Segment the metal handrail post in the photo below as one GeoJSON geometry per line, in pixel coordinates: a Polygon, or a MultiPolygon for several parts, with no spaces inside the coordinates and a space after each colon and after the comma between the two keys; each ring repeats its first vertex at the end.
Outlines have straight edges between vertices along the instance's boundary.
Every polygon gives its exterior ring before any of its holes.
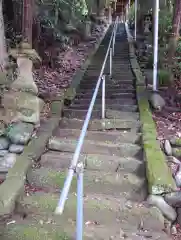
{"type": "Polygon", "coordinates": [[[115,37],[115,28],[114,30],[113,38],[112,45],[112,54],[114,57],[114,49],[115,37]]]}
{"type": "Polygon", "coordinates": [[[77,165],[77,171],[76,169],[77,175],[77,204],[76,221],[76,240],[82,240],[83,238],[83,205],[83,176],[84,166],[83,162],[79,162],[77,165]]]}
{"type": "Polygon", "coordinates": [[[110,61],[109,59],[110,65],[110,77],[112,77],[112,48],[110,48],[110,61]]]}
{"type": "Polygon", "coordinates": [[[103,75],[102,78],[102,119],[105,119],[105,75],[103,75]]]}

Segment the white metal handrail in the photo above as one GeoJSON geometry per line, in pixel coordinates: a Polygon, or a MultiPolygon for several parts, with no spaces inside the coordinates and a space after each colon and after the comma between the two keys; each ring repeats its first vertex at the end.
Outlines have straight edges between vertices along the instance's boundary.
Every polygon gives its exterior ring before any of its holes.
{"type": "Polygon", "coordinates": [[[110,64],[110,77],[112,77],[112,57],[114,54],[114,48],[117,29],[118,21],[118,17],[117,17],[114,24],[113,29],[107,50],[98,79],[91,102],[89,106],[88,110],[81,132],[71,164],[65,181],[63,189],[61,193],[57,208],[56,209],[55,213],[58,214],[62,214],[64,209],[65,203],[66,202],[69,191],[73,177],[76,172],[77,176],[77,218],[76,224],[77,222],[76,231],[76,240],[82,240],[83,236],[83,174],[84,164],[81,162],[78,163],[79,158],[83,144],[85,136],[87,132],[88,126],[91,116],[95,102],[99,89],[101,83],[102,81],[102,119],[106,118],[105,117],[105,77],[104,72],[107,61],[109,56],[111,57],[109,58],[110,64]]]}

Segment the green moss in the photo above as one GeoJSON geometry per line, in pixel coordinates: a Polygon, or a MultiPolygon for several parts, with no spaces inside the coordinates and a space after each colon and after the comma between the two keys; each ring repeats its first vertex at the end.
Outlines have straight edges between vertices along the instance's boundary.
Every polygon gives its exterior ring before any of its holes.
{"type": "Polygon", "coordinates": [[[177,146],[181,146],[181,138],[173,137],[171,139],[170,137],[170,141],[171,145],[177,146]]]}
{"type": "Polygon", "coordinates": [[[61,115],[62,109],[63,111],[64,104],[64,100],[60,100],[62,101],[52,101],[50,106],[51,112],[52,114],[61,115]]]}
{"type": "Polygon", "coordinates": [[[172,151],[173,156],[177,157],[181,157],[181,149],[179,148],[173,148],[172,151]]]}
{"type": "Polygon", "coordinates": [[[159,85],[162,86],[168,85],[170,83],[171,75],[169,71],[162,69],[161,68],[158,72],[158,77],[159,85]]]}
{"type": "MultiPolygon", "coordinates": [[[[31,206],[36,207],[38,212],[54,213],[55,209],[56,209],[59,198],[59,195],[51,194],[43,194],[41,195],[34,195],[23,199],[23,204],[31,206]]],[[[101,210],[112,208],[112,204],[111,200],[95,198],[87,196],[84,200],[84,205],[86,209],[89,209],[96,210],[94,209],[101,210]]],[[[67,210],[72,213],[76,211],[77,197],[75,194],[69,194],[68,197],[67,201],[65,205],[65,216],[67,210]]]]}
{"type": "Polygon", "coordinates": [[[4,240],[7,237],[8,240],[50,240],[48,239],[55,240],[68,240],[72,239],[70,238],[62,231],[57,228],[54,229],[54,225],[51,225],[47,228],[43,227],[46,225],[40,226],[42,225],[37,224],[37,226],[31,225],[27,226],[19,225],[13,226],[13,228],[11,229],[9,228],[7,233],[5,233],[4,240]]]}
{"type": "Polygon", "coordinates": [[[71,101],[75,98],[76,94],[76,89],[74,88],[68,88],[65,90],[64,96],[66,97],[64,98],[71,101]]]}
{"type": "Polygon", "coordinates": [[[176,145],[181,145],[181,138],[177,138],[175,141],[176,145]]]}
{"type": "MultiPolygon", "coordinates": [[[[64,184],[67,174],[63,172],[58,172],[52,171],[50,170],[48,174],[48,177],[52,183],[56,186],[59,186],[61,190],[63,188],[64,184]]],[[[70,188],[75,190],[77,186],[77,180],[75,176],[74,176],[72,180],[71,186],[72,187],[70,188]]]]}
{"type": "Polygon", "coordinates": [[[137,65],[138,65],[135,55],[135,59],[130,61],[137,80],[137,88],[136,86],[138,104],[139,108],[140,116],[140,120],[142,125],[143,143],[144,150],[146,163],[146,170],[147,174],[148,186],[150,194],[161,194],[164,192],[168,192],[172,189],[176,189],[176,186],[172,176],[171,172],[166,163],[164,155],[160,148],[158,141],[156,139],[157,135],[156,126],[151,113],[148,100],[146,94],[144,94],[145,90],[145,86],[139,86],[140,83],[144,84],[144,78],[140,69],[137,65]]]}

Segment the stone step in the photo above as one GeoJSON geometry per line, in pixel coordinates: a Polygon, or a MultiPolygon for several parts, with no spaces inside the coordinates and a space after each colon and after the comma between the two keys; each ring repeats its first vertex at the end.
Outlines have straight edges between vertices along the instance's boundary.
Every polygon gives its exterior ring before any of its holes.
{"type": "MultiPolygon", "coordinates": [[[[118,199],[111,196],[106,196],[99,194],[89,194],[84,197],[84,237],[88,236],[92,239],[102,239],[100,233],[102,232],[107,233],[104,239],[111,239],[112,229],[115,231],[113,236],[117,235],[118,238],[113,239],[120,239],[120,225],[122,231],[131,235],[135,233],[135,235],[139,233],[140,230],[138,230],[139,226],[143,221],[145,230],[156,232],[161,231],[163,227],[163,222],[162,222],[156,218],[158,213],[155,208],[149,208],[145,206],[141,203],[130,201],[124,198],[118,199]],[[109,231],[103,231],[103,229],[107,229],[108,227],[109,231]],[[114,228],[112,224],[112,223],[114,223],[114,228]]],[[[36,217],[37,223],[42,219],[44,223],[48,222],[48,219],[52,219],[53,225],[57,226],[61,229],[62,225],[67,226],[71,218],[73,226],[75,225],[76,217],[76,197],[74,194],[70,194],[67,200],[63,216],[53,214],[54,210],[57,206],[57,203],[59,199],[59,194],[36,193],[31,196],[25,197],[20,201],[19,205],[23,208],[29,207],[27,215],[32,216],[33,208],[37,213],[36,217]]],[[[158,238],[151,238],[153,239],[165,239],[160,237],[158,238]]],[[[140,240],[140,235],[138,239],[134,237],[134,239],[140,240]]],[[[166,234],[164,233],[165,238],[167,240],[166,234]]],[[[72,229],[72,226],[69,228],[72,229]]]]}
{"type": "MultiPolygon", "coordinates": [[[[123,68],[118,67],[114,68],[116,67],[112,67],[112,72],[114,76],[114,73],[119,74],[123,76],[128,76],[126,77],[130,78],[134,75],[133,74],[130,68],[129,69],[126,67],[121,67],[123,68]]],[[[94,78],[98,80],[98,79],[100,72],[101,71],[94,69],[96,70],[91,69],[93,70],[89,70],[85,73],[84,77],[86,78],[90,78],[88,77],[94,78]]],[[[107,66],[104,72],[104,74],[109,74],[109,66],[107,66]]]]}
{"type": "MultiPolygon", "coordinates": [[[[108,85],[112,84],[116,85],[118,84],[133,85],[134,83],[134,81],[132,80],[125,80],[127,79],[121,80],[113,79],[109,79],[109,77],[107,77],[106,82],[106,84],[110,84],[108,85]]],[[[97,82],[97,80],[93,78],[89,77],[91,78],[85,78],[83,79],[85,80],[81,81],[81,85],[87,84],[89,85],[93,85],[95,86],[97,82]]]]}
{"type": "MultiPolygon", "coordinates": [[[[125,102],[125,99],[121,98],[123,99],[119,98],[121,99],[112,99],[106,98],[105,100],[105,104],[107,105],[111,105],[118,104],[122,105],[126,102],[127,105],[135,105],[137,103],[136,99],[127,99],[125,102]]],[[[73,104],[78,104],[82,105],[86,104],[84,105],[89,105],[92,99],[91,98],[89,99],[74,99],[73,104]]],[[[98,105],[102,104],[102,99],[96,99],[95,105],[96,104],[100,104],[98,105]]]]}
{"type": "MultiPolygon", "coordinates": [[[[109,97],[111,95],[118,97],[118,96],[123,94],[125,96],[127,94],[134,94],[136,93],[135,89],[125,89],[127,90],[123,89],[110,89],[106,88],[106,96],[109,97]]],[[[77,95],[82,94],[92,94],[94,93],[94,89],[79,89],[77,93],[77,95]]],[[[99,88],[98,96],[100,93],[102,96],[101,88],[99,88]]]]}
{"type": "Polygon", "coordinates": [[[118,76],[119,78],[120,79],[127,79],[131,80],[134,79],[134,76],[132,72],[117,71],[113,71],[115,72],[112,72],[112,77],[116,79],[117,79],[118,76]]]}
{"type": "MultiPolygon", "coordinates": [[[[75,118],[83,120],[85,120],[85,117],[87,113],[87,110],[71,109],[68,108],[64,109],[63,113],[63,117],[68,118],[75,118]]],[[[91,115],[91,119],[102,119],[102,114],[100,110],[93,110],[91,115]]]]}
{"type": "MultiPolygon", "coordinates": [[[[62,220],[64,219],[58,220],[58,223],[54,222],[52,225],[50,219],[45,218],[45,221],[43,221],[38,216],[35,218],[32,213],[26,218],[26,224],[24,219],[19,219],[13,224],[7,225],[3,234],[3,239],[13,240],[17,239],[26,240],[32,240],[36,239],[40,240],[47,239],[55,240],[60,239],[64,240],[75,239],[75,231],[72,231],[72,229],[76,229],[76,223],[74,219],[62,220]],[[42,222],[44,223],[42,227],[42,222]]],[[[94,222],[86,221],[84,229],[84,240],[111,240],[113,235],[115,240],[120,240],[120,234],[122,231],[119,226],[115,226],[115,223],[113,223],[108,226],[103,226],[99,224],[95,221],[94,222]]],[[[140,236],[145,236],[144,230],[143,232],[138,231],[136,224],[135,227],[125,227],[125,234],[130,240],[134,235],[134,240],[140,240],[140,236]]],[[[171,240],[163,231],[161,232],[153,230],[154,231],[147,231],[146,235],[152,236],[152,239],[167,240],[171,240]]],[[[157,226],[160,226],[160,230],[162,226],[157,224],[157,226]]]]}
{"type": "MultiPolygon", "coordinates": [[[[101,131],[117,129],[125,131],[125,130],[129,130],[134,129],[136,130],[140,128],[140,124],[139,121],[133,120],[127,120],[127,121],[120,119],[103,119],[105,120],[99,119],[95,119],[90,121],[88,126],[88,130],[93,131],[101,131]]],[[[60,128],[71,129],[82,129],[82,128],[84,121],[85,120],[77,119],[73,119],[63,118],[60,122],[60,128]]]]}
{"type": "MultiPolygon", "coordinates": [[[[141,141],[141,133],[137,133],[133,131],[129,132],[125,131],[123,132],[115,130],[109,131],[92,131],[88,130],[86,134],[86,138],[84,139],[89,140],[103,142],[108,142],[113,144],[120,143],[132,143],[139,144],[141,141]]],[[[60,128],[56,129],[54,136],[60,137],[68,139],[69,138],[73,138],[78,139],[80,135],[81,131],[80,129],[65,129],[60,128]]]]}
{"type": "MultiPolygon", "coordinates": [[[[130,157],[123,157],[111,156],[99,154],[84,154],[82,152],[79,158],[79,161],[83,161],[85,164],[85,169],[96,171],[112,172],[116,173],[117,172],[124,172],[133,173],[140,177],[144,177],[145,175],[145,162],[141,161],[136,158],[130,157]]],[[[40,163],[42,167],[54,169],[57,171],[59,171],[63,169],[68,169],[70,166],[71,162],[73,158],[73,153],[66,152],[48,151],[41,156],[40,163]]]]}
{"type": "MultiPolygon", "coordinates": [[[[106,110],[105,117],[106,115],[106,118],[110,119],[112,118],[126,120],[124,121],[131,120],[138,120],[139,118],[139,114],[136,112],[127,112],[112,110],[106,110]]],[[[85,119],[86,113],[87,115],[87,110],[83,110],[75,109],[74,110],[70,109],[66,108],[68,109],[64,109],[63,114],[64,117],[70,118],[85,119]]],[[[95,119],[94,118],[98,119],[102,119],[102,112],[99,110],[93,110],[91,117],[91,119],[95,119]]]]}
{"type": "MultiPolygon", "coordinates": [[[[124,91],[124,93],[121,89],[121,93],[117,91],[117,93],[113,92],[115,91],[108,92],[107,88],[106,91],[106,97],[111,98],[109,99],[113,99],[122,98],[127,99],[129,98],[134,99],[136,98],[135,93],[135,91],[127,92],[124,91]]],[[[87,98],[92,98],[93,94],[93,91],[85,92],[87,91],[81,92],[80,93],[80,89],[77,95],[77,98],[81,99],[82,98],[86,99],[87,98]]],[[[102,94],[101,91],[99,91],[97,97],[98,98],[102,98],[102,94]]]]}
{"type": "MultiPolygon", "coordinates": [[[[138,106],[136,105],[128,105],[124,104],[126,105],[115,104],[109,105],[107,103],[106,108],[106,109],[113,110],[128,112],[137,112],[138,110],[138,106]]],[[[69,108],[70,110],[75,109],[84,110],[88,110],[89,104],[71,104],[69,108]]],[[[100,110],[100,112],[102,108],[102,104],[95,104],[94,107],[95,110],[100,110]]]]}
{"type": "MultiPolygon", "coordinates": [[[[111,195],[115,197],[123,197],[127,198],[131,200],[139,201],[143,201],[147,195],[146,181],[145,178],[141,178],[131,173],[126,173],[122,171],[119,173],[115,173],[99,171],[92,171],[86,170],[84,173],[84,188],[87,194],[89,193],[96,194],[102,194],[111,195]]],[[[64,182],[66,178],[66,171],[62,170],[63,171],[57,171],[47,168],[42,167],[38,169],[33,169],[27,173],[27,181],[34,187],[46,189],[50,192],[55,192],[57,189],[59,193],[62,188],[63,188],[64,182]]],[[[76,177],[74,177],[71,185],[70,192],[76,192],[77,188],[76,183],[77,182],[76,177]]]]}
{"type": "MultiPolygon", "coordinates": [[[[108,141],[102,142],[91,140],[84,140],[83,147],[82,145],[81,153],[86,154],[90,154],[92,153],[97,154],[101,154],[110,156],[131,157],[141,157],[142,155],[142,148],[139,146],[135,144],[127,143],[119,143],[115,144],[107,142],[108,141]]],[[[77,139],[70,139],[72,138],[67,139],[55,136],[50,138],[48,142],[48,146],[47,146],[49,150],[64,152],[69,152],[74,153],[77,145],[77,139]]]]}
{"type": "MultiPolygon", "coordinates": [[[[124,89],[126,92],[128,88],[129,90],[132,89],[133,91],[134,87],[133,84],[126,84],[118,83],[120,84],[110,83],[106,83],[105,89],[106,88],[110,90],[114,90],[112,91],[119,89],[117,90],[122,89],[124,89]]],[[[97,83],[90,84],[84,83],[86,84],[80,84],[80,89],[90,89],[95,88],[96,84],[97,83]]]]}
{"type": "MultiPolygon", "coordinates": [[[[119,71],[124,70],[131,71],[131,66],[127,64],[120,64],[120,61],[115,62],[113,58],[113,62],[112,69],[114,70],[118,70],[119,71]]],[[[96,67],[90,67],[89,66],[88,71],[96,71],[97,73],[98,67],[94,66],[96,67]]],[[[108,65],[107,63],[107,68],[109,68],[108,65]]]]}
{"type": "MultiPolygon", "coordinates": [[[[119,240],[124,233],[129,239],[140,240],[142,237],[141,233],[145,236],[144,232],[140,231],[139,226],[144,222],[144,229],[148,229],[147,233],[152,239],[167,240],[169,239],[165,233],[160,231],[163,227],[163,222],[157,219],[157,212],[155,208],[149,208],[141,204],[122,198],[123,199],[118,199],[111,196],[106,196],[99,194],[89,194],[84,197],[84,212],[85,216],[84,221],[84,240],[94,240],[92,239],[100,240],[111,240],[109,239],[119,240]],[[105,218],[104,215],[104,210],[105,212],[105,218]]],[[[54,211],[57,206],[59,196],[56,194],[41,193],[37,192],[30,196],[25,196],[19,201],[17,209],[21,214],[26,213],[26,218],[18,217],[16,215],[16,221],[12,224],[7,224],[3,232],[3,239],[13,240],[16,239],[30,240],[37,239],[41,240],[46,239],[56,240],[61,239],[75,239],[75,232],[71,230],[76,228],[76,198],[75,194],[69,195],[63,215],[55,215],[54,211]]]]}

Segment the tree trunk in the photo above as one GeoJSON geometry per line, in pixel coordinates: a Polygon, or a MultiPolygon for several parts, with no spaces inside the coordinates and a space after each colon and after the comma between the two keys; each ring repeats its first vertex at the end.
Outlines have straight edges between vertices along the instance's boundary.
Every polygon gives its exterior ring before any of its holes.
{"type": "Polygon", "coordinates": [[[172,66],[177,46],[177,43],[179,38],[179,34],[181,18],[181,1],[179,0],[175,0],[174,7],[173,15],[172,26],[172,32],[169,41],[168,58],[169,63],[169,67],[171,67],[172,66]]]}
{"type": "Polygon", "coordinates": [[[23,3],[23,24],[22,22],[23,26],[22,29],[23,41],[24,41],[28,42],[31,47],[32,45],[32,33],[33,17],[34,1],[35,0],[24,0],[23,3]]]}
{"type": "Polygon", "coordinates": [[[5,70],[7,63],[8,56],[7,53],[5,38],[4,22],[3,13],[2,4],[2,0],[0,0],[0,70],[1,72],[5,71],[5,70]]]}

